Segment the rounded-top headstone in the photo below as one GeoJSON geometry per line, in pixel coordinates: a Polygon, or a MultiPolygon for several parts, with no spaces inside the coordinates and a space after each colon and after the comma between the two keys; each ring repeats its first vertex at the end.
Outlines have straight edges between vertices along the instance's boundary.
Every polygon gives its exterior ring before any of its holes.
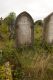
{"type": "Polygon", "coordinates": [[[16,44],[17,46],[24,45],[28,45],[26,46],[31,45],[33,44],[34,36],[34,23],[32,18],[29,13],[25,12],[23,12],[19,14],[16,19],[15,24],[16,38],[16,44]]]}
{"type": "Polygon", "coordinates": [[[44,19],[44,33],[43,38],[44,36],[44,41],[46,41],[48,43],[53,43],[53,13],[52,13],[44,19]]]}

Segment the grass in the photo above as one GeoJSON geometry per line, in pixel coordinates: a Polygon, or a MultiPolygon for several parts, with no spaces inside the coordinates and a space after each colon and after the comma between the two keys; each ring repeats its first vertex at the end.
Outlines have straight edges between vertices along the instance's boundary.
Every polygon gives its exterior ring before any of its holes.
{"type": "MultiPolygon", "coordinates": [[[[10,40],[6,37],[6,40],[2,41],[4,42],[0,41],[1,45],[0,43],[0,49],[4,50],[3,51],[3,55],[4,61],[10,61],[11,65],[13,65],[11,64],[15,65],[15,67],[14,72],[12,72],[14,76],[13,75],[14,80],[53,80],[53,46],[51,46],[47,44],[44,44],[43,46],[42,40],[42,36],[43,32],[42,34],[43,28],[43,27],[39,25],[35,26],[33,27],[35,27],[34,30],[34,43],[33,47],[29,48],[31,47],[23,48],[15,49],[14,45],[15,43],[16,42],[12,39],[10,40]]],[[[6,36],[9,34],[7,32],[7,35],[6,36]]]]}

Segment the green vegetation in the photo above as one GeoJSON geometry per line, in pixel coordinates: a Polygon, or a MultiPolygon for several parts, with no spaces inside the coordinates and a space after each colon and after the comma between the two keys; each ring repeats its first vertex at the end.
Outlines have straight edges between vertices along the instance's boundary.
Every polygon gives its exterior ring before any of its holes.
{"type": "MultiPolygon", "coordinates": [[[[12,74],[13,80],[53,80],[53,46],[46,43],[43,43],[42,39],[43,33],[42,34],[43,30],[43,29],[42,25],[36,23],[34,26],[34,45],[31,47],[17,48],[16,50],[15,45],[15,41],[14,39],[10,39],[9,41],[9,37],[11,32],[9,30],[8,20],[6,19],[5,18],[2,22],[2,24],[0,26],[0,34],[2,37],[0,40],[0,50],[2,50],[2,56],[0,64],[0,78],[1,80],[5,80],[4,75],[5,77],[5,74],[1,72],[5,70],[4,69],[3,64],[8,61],[10,62],[12,70],[12,74]],[[7,20],[7,24],[6,22],[7,20]]],[[[10,22],[11,17],[9,20],[10,22]]]]}

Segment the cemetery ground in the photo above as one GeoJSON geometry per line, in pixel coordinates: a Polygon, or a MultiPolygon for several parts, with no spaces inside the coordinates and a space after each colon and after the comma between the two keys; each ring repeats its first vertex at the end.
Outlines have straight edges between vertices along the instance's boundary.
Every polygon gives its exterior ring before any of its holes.
{"type": "Polygon", "coordinates": [[[4,69],[3,64],[8,61],[10,62],[12,75],[12,80],[53,80],[53,46],[43,42],[42,39],[42,33],[43,27],[38,24],[34,25],[34,43],[32,47],[24,47],[15,49],[14,44],[15,44],[15,40],[14,39],[10,39],[9,41],[9,36],[10,32],[8,31],[8,27],[7,25],[3,23],[4,24],[0,25],[0,28],[1,34],[3,37],[4,38],[0,39],[0,50],[2,50],[2,57],[0,61],[0,80],[5,80],[5,76],[6,76],[4,72],[3,73],[4,69]]]}

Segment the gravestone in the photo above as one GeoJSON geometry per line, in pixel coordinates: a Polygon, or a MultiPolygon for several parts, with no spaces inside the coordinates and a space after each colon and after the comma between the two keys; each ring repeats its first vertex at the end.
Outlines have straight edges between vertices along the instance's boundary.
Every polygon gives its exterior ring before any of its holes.
{"type": "Polygon", "coordinates": [[[43,33],[44,41],[46,41],[48,43],[53,43],[53,13],[52,13],[44,19],[44,27],[43,32],[44,34],[43,33]]]}
{"type": "Polygon", "coordinates": [[[34,34],[34,26],[33,22],[34,24],[32,17],[30,16],[31,15],[26,12],[22,12],[22,13],[18,15],[15,22],[15,26],[16,36],[16,44],[17,46],[24,45],[28,45],[26,46],[31,45],[33,44],[34,34]]]}

